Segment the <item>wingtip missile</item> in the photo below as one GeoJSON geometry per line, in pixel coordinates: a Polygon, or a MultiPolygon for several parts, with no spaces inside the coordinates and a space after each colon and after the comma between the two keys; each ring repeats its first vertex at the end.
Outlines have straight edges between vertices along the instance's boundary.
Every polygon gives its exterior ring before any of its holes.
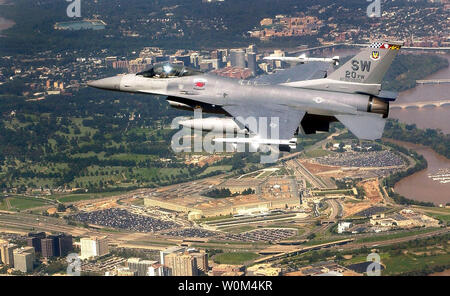
{"type": "Polygon", "coordinates": [[[308,57],[307,58],[305,54],[303,54],[297,57],[280,57],[274,56],[264,57],[264,60],[277,61],[281,61],[293,63],[299,63],[318,62],[324,62],[331,63],[335,65],[339,65],[339,56],[335,56],[332,58],[314,58],[308,57]]]}

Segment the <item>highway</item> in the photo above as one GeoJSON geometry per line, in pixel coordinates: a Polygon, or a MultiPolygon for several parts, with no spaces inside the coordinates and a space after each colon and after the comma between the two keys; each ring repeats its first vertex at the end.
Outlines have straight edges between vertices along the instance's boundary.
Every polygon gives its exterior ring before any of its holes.
{"type": "Polygon", "coordinates": [[[339,218],[342,217],[342,207],[338,201],[334,199],[330,199],[326,200],[327,204],[331,207],[331,211],[329,219],[334,221],[339,218]]]}
{"type": "Polygon", "coordinates": [[[378,241],[374,242],[354,243],[344,246],[341,247],[344,249],[356,249],[364,247],[371,247],[371,248],[375,247],[392,245],[410,241],[418,239],[422,239],[450,233],[450,226],[445,228],[434,231],[420,234],[412,236],[410,236],[399,238],[388,240],[378,241]]]}
{"type": "Polygon", "coordinates": [[[353,238],[333,241],[333,242],[319,244],[317,245],[304,247],[300,248],[274,255],[261,258],[253,263],[260,263],[283,259],[287,257],[304,253],[315,250],[326,249],[324,248],[337,249],[348,250],[359,249],[363,247],[373,248],[377,247],[390,245],[397,244],[414,240],[427,238],[445,234],[450,233],[450,229],[448,226],[447,228],[427,233],[411,236],[389,240],[375,242],[365,243],[354,243],[355,239],[353,238]]]}

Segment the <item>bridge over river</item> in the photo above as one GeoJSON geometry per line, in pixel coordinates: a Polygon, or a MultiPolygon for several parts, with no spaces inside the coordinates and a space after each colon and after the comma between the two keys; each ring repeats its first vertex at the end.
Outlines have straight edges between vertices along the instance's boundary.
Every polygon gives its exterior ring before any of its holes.
{"type": "Polygon", "coordinates": [[[391,104],[390,107],[392,109],[396,109],[394,108],[400,109],[413,108],[434,107],[441,107],[446,105],[450,105],[450,99],[442,99],[444,100],[430,101],[421,101],[413,102],[399,103],[391,104]]]}
{"type": "Polygon", "coordinates": [[[416,83],[419,84],[439,84],[450,83],[450,79],[434,79],[432,80],[417,80],[416,83]]]}

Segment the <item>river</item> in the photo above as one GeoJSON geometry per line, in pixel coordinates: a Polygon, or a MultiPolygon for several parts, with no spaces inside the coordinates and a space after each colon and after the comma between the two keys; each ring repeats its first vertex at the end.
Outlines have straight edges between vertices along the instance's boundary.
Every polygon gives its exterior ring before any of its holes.
{"type": "MultiPolygon", "coordinates": [[[[394,188],[396,192],[408,198],[420,201],[434,202],[436,205],[450,203],[450,182],[446,183],[441,183],[442,177],[450,173],[450,160],[436,153],[432,149],[417,145],[402,142],[401,145],[414,150],[425,157],[428,163],[428,168],[400,181],[394,188]],[[435,176],[436,181],[429,177],[435,176]]],[[[420,128],[439,128],[445,133],[450,133],[450,106],[442,106],[444,107],[416,108],[410,108],[402,110],[397,109],[391,110],[390,118],[398,118],[401,122],[414,123],[420,128]]],[[[405,102],[426,101],[431,101],[445,99],[450,99],[450,84],[442,84],[440,85],[420,85],[413,89],[408,90],[401,93],[397,101],[399,103],[405,102]]],[[[425,79],[446,79],[450,78],[450,67],[429,76],[425,79]]],[[[450,55],[445,56],[450,60],[450,55]]]]}
{"type": "MultiPolygon", "coordinates": [[[[403,122],[411,124],[414,123],[420,128],[427,128],[440,129],[445,133],[450,133],[450,106],[447,105],[440,107],[410,108],[404,109],[392,109],[390,112],[390,118],[396,118],[403,122]]],[[[400,93],[396,103],[401,103],[423,101],[433,101],[446,99],[450,100],[450,83],[445,84],[425,85],[419,85],[413,89],[408,90],[400,93]]],[[[450,79],[450,66],[426,78],[427,80],[436,79],[450,79]]],[[[450,55],[446,55],[446,57],[450,62],[450,55]]]]}
{"type": "Polygon", "coordinates": [[[407,148],[415,151],[424,156],[428,163],[428,168],[403,179],[395,185],[394,190],[398,193],[410,199],[435,203],[436,205],[450,203],[450,182],[446,183],[440,182],[446,178],[441,176],[450,174],[450,160],[436,153],[430,148],[406,142],[390,140],[390,141],[407,148]],[[434,181],[432,177],[436,178],[434,181]]]}

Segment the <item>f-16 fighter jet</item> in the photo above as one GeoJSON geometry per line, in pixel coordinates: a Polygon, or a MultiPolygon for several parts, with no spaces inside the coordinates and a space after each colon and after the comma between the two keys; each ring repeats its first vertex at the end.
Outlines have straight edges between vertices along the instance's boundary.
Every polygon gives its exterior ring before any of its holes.
{"type": "Polygon", "coordinates": [[[331,122],[338,121],[344,125],[359,139],[373,140],[381,138],[389,111],[389,102],[396,99],[397,94],[381,90],[381,82],[403,43],[399,42],[384,41],[373,43],[336,70],[327,76],[327,71],[331,64],[324,62],[312,62],[298,65],[287,70],[270,75],[261,76],[251,80],[243,80],[227,78],[210,73],[205,73],[184,66],[167,63],[155,64],[145,71],[139,73],[112,77],[90,82],[89,86],[101,89],[125,92],[166,96],[168,103],[175,108],[194,110],[199,108],[206,113],[225,114],[220,118],[207,118],[187,120],[181,123],[191,128],[207,131],[220,127],[232,128],[237,132],[244,132],[244,137],[216,138],[216,142],[239,143],[247,143],[261,145],[278,146],[280,151],[288,151],[296,146],[295,134],[312,134],[319,131],[328,133],[331,122]],[[268,120],[257,120],[263,118],[268,120]]]}

